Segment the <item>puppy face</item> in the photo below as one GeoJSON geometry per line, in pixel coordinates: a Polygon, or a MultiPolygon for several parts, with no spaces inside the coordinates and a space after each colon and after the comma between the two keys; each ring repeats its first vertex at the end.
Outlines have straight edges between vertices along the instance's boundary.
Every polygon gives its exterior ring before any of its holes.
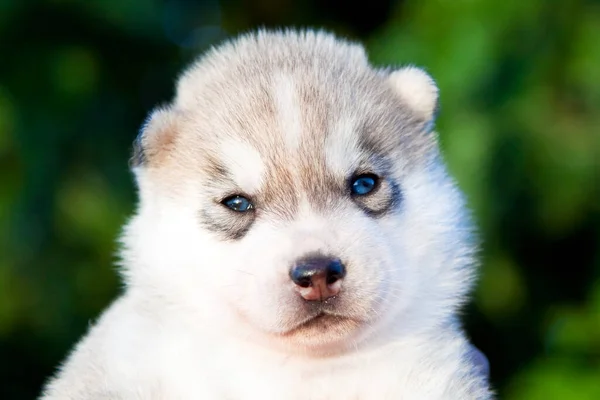
{"type": "Polygon", "coordinates": [[[139,141],[134,162],[140,190],[140,209],[125,234],[127,276],[132,285],[146,286],[201,313],[216,308],[230,316],[237,329],[253,331],[285,346],[303,351],[326,352],[352,347],[369,337],[431,328],[450,316],[469,288],[472,263],[469,226],[459,194],[445,172],[430,128],[437,99],[437,88],[424,72],[411,68],[392,72],[371,69],[361,48],[322,34],[259,34],[219,47],[186,72],[180,80],[174,103],[153,113],[139,141]]]}

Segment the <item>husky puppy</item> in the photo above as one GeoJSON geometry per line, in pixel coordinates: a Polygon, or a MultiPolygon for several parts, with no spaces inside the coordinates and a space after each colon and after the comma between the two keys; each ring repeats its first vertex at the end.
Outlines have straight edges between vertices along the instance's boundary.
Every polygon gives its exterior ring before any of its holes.
{"type": "Polygon", "coordinates": [[[358,399],[491,399],[489,385],[470,355],[470,347],[456,316],[473,284],[477,245],[461,193],[446,172],[433,127],[439,92],[432,78],[419,68],[380,69],[370,66],[363,47],[320,31],[261,31],[243,35],[209,51],[180,76],[174,101],[153,111],[136,142],[132,165],[139,190],[139,208],[122,233],[122,273],[126,288],[72,352],[55,378],[47,384],[41,399],[183,399],[339,400],[358,399]]]}

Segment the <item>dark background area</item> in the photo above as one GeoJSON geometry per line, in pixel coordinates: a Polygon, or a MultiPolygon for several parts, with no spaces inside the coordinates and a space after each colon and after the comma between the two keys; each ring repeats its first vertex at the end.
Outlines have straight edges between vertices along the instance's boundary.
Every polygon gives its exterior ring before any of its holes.
{"type": "Polygon", "coordinates": [[[491,380],[503,399],[600,399],[600,51],[600,2],[591,0],[518,2],[502,0],[474,1],[300,1],[282,0],[208,1],[76,0],[32,1],[0,0],[0,399],[35,399],[41,386],[89,324],[120,290],[115,268],[116,236],[135,205],[135,192],[127,164],[133,139],[151,107],[170,99],[178,72],[210,44],[254,27],[319,26],[365,43],[376,65],[414,64],[425,67],[436,79],[441,91],[441,113],[437,125],[449,167],[468,197],[483,238],[481,281],[465,314],[468,334],[491,360],[491,380]]]}

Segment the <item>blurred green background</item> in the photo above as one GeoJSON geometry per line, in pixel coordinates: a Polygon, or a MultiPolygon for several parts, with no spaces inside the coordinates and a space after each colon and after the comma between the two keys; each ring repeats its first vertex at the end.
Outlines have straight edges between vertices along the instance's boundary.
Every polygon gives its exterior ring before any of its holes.
{"type": "Polygon", "coordinates": [[[482,277],[473,302],[464,314],[470,337],[490,358],[492,381],[503,399],[600,399],[600,83],[600,2],[591,0],[551,1],[534,0],[344,1],[239,0],[235,1],[50,0],[42,1],[0,0],[0,399],[32,399],[74,342],[120,289],[114,266],[117,233],[135,205],[134,187],[126,165],[132,142],[149,109],[172,96],[174,79],[182,67],[206,47],[233,34],[259,26],[321,26],[366,43],[375,64],[413,63],[429,69],[441,87],[441,110],[438,127],[450,167],[469,198],[484,239],[482,277]]]}

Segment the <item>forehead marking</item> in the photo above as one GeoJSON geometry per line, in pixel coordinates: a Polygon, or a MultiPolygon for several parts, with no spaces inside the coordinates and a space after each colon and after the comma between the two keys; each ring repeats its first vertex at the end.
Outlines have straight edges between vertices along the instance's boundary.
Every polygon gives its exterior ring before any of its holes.
{"type": "Polygon", "coordinates": [[[295,83],[291,77],[287,75],[281,74],[274,78],[273,87],[273,97],[277,113],[278,121],[285,147],[289,150],[293,151],[297,150],[300,145],[302,136],[302,116],[301,114],[297,88],[295,83]]]}
{"type": "Polygon", "coordinates": [[[220,150],[221,161],[224,167],[230,172],[235,183],[243,190],[248,193],[254,193],[261,188],[266,171],[266,167],[258,150],[248,143],[241,140],[236,140],[230,139],[221,143],[220,150]]]}
{"type": "Polygon", "coordinates": [[[333,122],[328,135],[325,141],[325,162],[328,170],[337,175],[345,175],[358,168],[362,153],[361,147],[359,146],[358,139],[360,132],[356,132],[357,127],[353,117],[343,117],[338,120],[333,122]]]}

